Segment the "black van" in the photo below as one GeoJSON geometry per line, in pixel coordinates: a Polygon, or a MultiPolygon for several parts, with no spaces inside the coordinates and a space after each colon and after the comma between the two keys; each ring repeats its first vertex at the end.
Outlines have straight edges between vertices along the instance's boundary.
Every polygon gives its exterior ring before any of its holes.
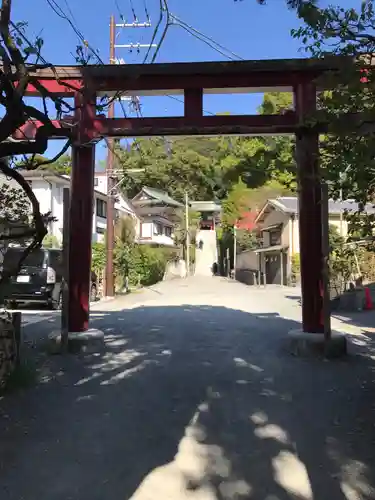
{"type": "MultiPolygon", "coordinates": [[[[19,303],[42,303],[53,309],[60,309],[62,302],[63,260],[63,252],[59,249],[48,249],[42,248],[33,251],[27,257],[23,263],[18,275],[11,278],[8,286],[5,286],[4,299],[4,303],[14,307],[19,303]]],[[[22,253],[25,249],[21,247],[10,247],[5,253],[3,265],[3,270],[8,270],[16,267],[21,257],[22,253]]],[[[97,294],[97,279],[95,273],[91,272],[91,282],[90,301],[96,300],[97,294]]]]}

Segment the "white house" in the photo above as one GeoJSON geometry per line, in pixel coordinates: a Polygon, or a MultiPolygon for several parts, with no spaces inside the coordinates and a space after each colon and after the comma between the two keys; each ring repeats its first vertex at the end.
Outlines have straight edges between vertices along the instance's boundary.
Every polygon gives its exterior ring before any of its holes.
{"type": "MultiPolygon", "coordinates": [[[[132,217],[134,224],[135,230],[136,240],[138,240],[140,232],[140,218],[137,213],[135,208],[130,200],[116,190],[116,196],[115,207],[117,214],[122,216],[126,215],[132,217]]],[[[94,187],[95,191],[100,193],[107,194],[108,181],[108,177],[106,172],[95,172],[94,183],[94,187]]]]}
{"type": "Polygon", "coordinates": [[[179,219],[178,211],[183,209],[183,205],[169,196],[166,192],[156,189],[147,187],[143,187],[141,191],[132,200],[132,204],[135,208],[140,218],[139,243],[167,246],[174,246],[174,240],[173,233],[175,224],[179,219]]]}
{"type": "MultiPolygon", "coordinates": [[[[184,205],[169,197],[165,192],[145,187],[131,202],[124,195],[116,193],[115,209],[117,217],[127,216],[133,218],[135,229],[137,243],[170,246],[174,246],[173,230],[176,219],[175,211],[184,205]]],[[[22,170],[22,174],[29,183],[40,204],[41,213],[50,212],[55,221],[50,222],[48,230],[49,234],[54,236],[60,244],[63,237],[63,194],[64,188],[70,189],[70,176],[62,175],[46,170],[36,170],[30,171],[22,170]]],[[[107,225],[106,215],[107,207],[107,183],[108,179],[106,173],[96,172],[94,179],[94,198],[92,232],[92,242],[104,242],[104,237],[107,225]]],[[[0,182],[9,182],[5,177],[0,182]]]]}
{"type": "MultiPolygon", "coordinates": [[[[41,213],[45,213],[49,212],[56,220],[51,222],[48,229],[50,235],[53,235],[61,244],[63,235],[63,192],[64,188],[70,188],[70,177],[66,175],[62,175],[46,170],[36,170],[32,171],[22,171],[22,175],[30,184],[34,193],[40,204],[40,209],[41,213]]],[[[94,193],[94,198],[92,232],[92,242],[104,242],[104,236],[107,225],[106,217],[107,203],[107,194],[95,188],[94,193]]],[[[126,204],[125,200],[120,200],[114,204],[118,216],[131,214],[136,217],[134,212],[126,204]]]]}

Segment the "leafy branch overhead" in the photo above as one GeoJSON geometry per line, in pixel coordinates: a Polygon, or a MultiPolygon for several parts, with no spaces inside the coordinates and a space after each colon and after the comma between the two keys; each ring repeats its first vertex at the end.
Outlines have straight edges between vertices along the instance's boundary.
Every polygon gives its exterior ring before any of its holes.
{"type": "MultiPolygon", "coordinates": [[[[26,200],[24,207],[31,206],[31,220],[18,231],[17,236],[18,241],[28,241],[29,245],[21,258],[18,268],[2,274],[0,284],[7,280],[12,273],[16,273],[29,252],[40,246],[47,232],[46,226],[49,220],[49,214],[41,215],[38,201],[30,186],[25,180],[21,171],[13,166],[27,169],[44,168],[48,165],[60,173],[70,173],[70,158],[65,156],[71,144],[70,137],[56,156],[50,160],[41,156],[47,149],[48,139],[57,133],[53,120],[62,118],[63,113],[74,113],[75,108],[69,101],[50,93],[40,82],[32,78],[38,69],[49,68],[54,71],[53,66],[44,59],[42,52],[44,43],[40,35],[32,39],[27,36],[27,22],[17,22],[12,19],[12,0],[0,0],[0,145],[0,173],[10,181],[1,186],[1,197],[12,201],[7,208],[7,214],[11,213],[13,207],[16,220],[21,198],[26,200]],[[14,141],[11,137],[29,120],[38,120],[41,124],[33,141],[24,140],[14,141]],[[26,96],[30,81],[39,94],[41,106],[33,106],[26,96]],[[20,155],[24,156],[22,162],[14,165],[15,158],[20,155]],[[18,196],[12,197],[14,193],[13,189],[20,189],[22,193],[18,196]]],[[[0,240],[7,241],[15,236],[5,233],[0,235],[0,240]]],[[[82,65],[86,61],[80,61],[82,65]]]]}
{"type": "MultiPolygon", "coordinates": [[[[301,40],[307,53],[314,57],[322,57],[328,55],[348,56],[354,62],[333,75],[328,76],[331,91],[319,94],[319,118],[330,124],[329,133],[321,138],[320,150],[323,175],[329,181],[332,197],[354,198],[363,210],[367,203],[375,203],[375,154],[374,143],[375,121],[375,78],[373,62],[373,55],[375,51],[375,16],[373,0],[364,0],[358,9],[335,6],[320,8],[318,2],[302,2],[297,11],[304,23],[302,27],[292,32],[293,36],[301,40]],[[359,119],[353,120],[344,119],[347,114],[356,114],[359,119]]],[[[360,226],[362,236],[372,235],[373,217],[367,214],[356,213],[351,216],[351,226],[355,233],[360,226]]]]}

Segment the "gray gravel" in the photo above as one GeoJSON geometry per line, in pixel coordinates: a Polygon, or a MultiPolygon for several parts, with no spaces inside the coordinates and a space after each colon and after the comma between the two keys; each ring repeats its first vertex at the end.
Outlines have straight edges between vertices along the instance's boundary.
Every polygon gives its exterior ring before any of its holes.
{"type": "MultiPolygon", "coordinates": [[[[106,352],[101,356],[46,357],[40,382],[36,387],[0,400],[0,500],[125,500],[236,499],[277,500],[346,500],[375,498],[374,359],[371,336],[355,337],[349,358],[339,361],[307,360],[291,357],[285,348],[286,332],[299,326],[300,309],[294,293],[276,288],[255,289],[219,278],[196,278],[187,280],[162,283],[136,300],[125,297],[93,306],[91,325],[106,331],[106,352]]],[[[28,337],[42,338],[52,324],[39,323],[26,329],[28,337]]]]}

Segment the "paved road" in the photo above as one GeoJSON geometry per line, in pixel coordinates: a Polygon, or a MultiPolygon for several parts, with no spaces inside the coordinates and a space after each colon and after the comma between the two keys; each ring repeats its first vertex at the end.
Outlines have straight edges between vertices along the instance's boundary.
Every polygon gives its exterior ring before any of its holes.
{"type": "Polygon", "coordinates": [[[98,304],[92,310],[92,323],[106,332],[106,352],[98,356],[48,358],[41,372],[41,381],[35,388],[0,401],[0,500],[170,500],[226,500],[239,499],[272,500],[369,500],[375,498],[374,459],[374,359],[370,340],[359,348],[354,345],[347,361],[331,362],[293,358],[286,352],[284,342],[287,331],[297,326],[300,310],[297,301],[284,289],[259,290],[217,278],[200,278],[162,284],[138,298],[124,297],[111,302],[98,304]]]}

